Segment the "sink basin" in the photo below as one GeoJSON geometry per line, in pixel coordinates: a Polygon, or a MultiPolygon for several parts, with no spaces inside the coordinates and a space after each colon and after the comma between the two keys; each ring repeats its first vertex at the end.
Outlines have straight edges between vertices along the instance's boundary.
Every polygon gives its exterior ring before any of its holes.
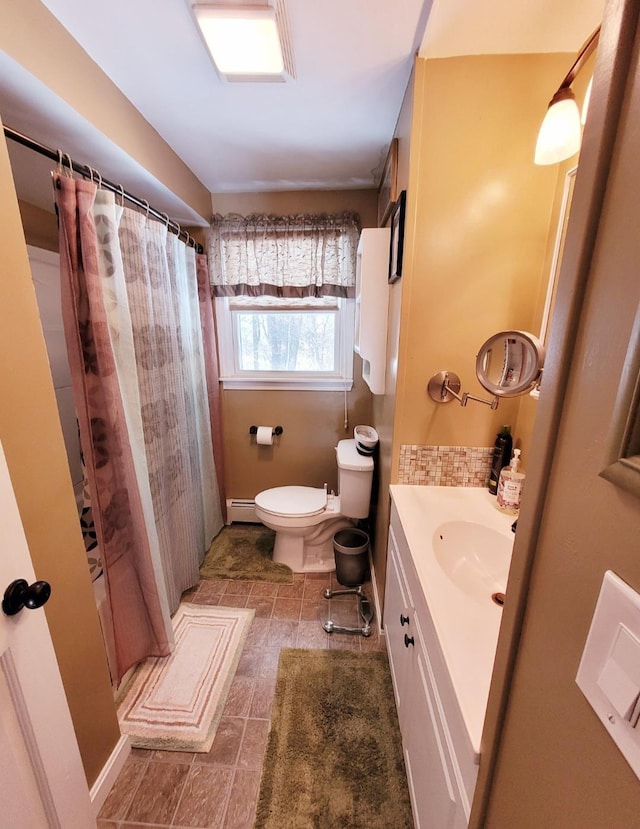
{"type": "Polygon", "coordinates": [[[461,521],[454,521],[441,524],[436,528],[433,538],[433,548],[436,560],[447,577],[462,591],[471,598],[483,603],[490,602],[492,594],[505,592],[513,544],[513,539],[495,530],[478,523],[461,521]]]}

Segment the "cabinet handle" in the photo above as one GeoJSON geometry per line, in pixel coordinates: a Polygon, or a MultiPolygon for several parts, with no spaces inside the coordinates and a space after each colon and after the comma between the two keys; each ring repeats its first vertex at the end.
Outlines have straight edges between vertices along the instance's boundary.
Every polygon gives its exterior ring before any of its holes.
{"type": "Polygon", "coordinates": [[[400,622],[401,626],[407,625],[411,622],[408,616],[405,616],[401,614],[400,617],[400,622]]]}
{"type": "Polygon", "coordinates": [[[404,639],[404,643],[407,648],[411,645],[414,646],[414,637],[409,637],[405,632],[404,639]]]}

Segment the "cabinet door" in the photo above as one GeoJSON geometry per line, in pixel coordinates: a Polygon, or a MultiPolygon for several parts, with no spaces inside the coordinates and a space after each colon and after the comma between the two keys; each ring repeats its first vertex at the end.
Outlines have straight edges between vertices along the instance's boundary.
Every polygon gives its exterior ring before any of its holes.
{"type": "Polygon", "coordinates": [[[406,542],[401,530],[396,534],[392,525],[389,532],[384,622],[403,745],[405,763],[415,825],[416,829],[462,829],[468,824],[450,750],[447,725],[422,631],[423,620],[417,618],[407,575],[403,564],[406,542]]]}
{"type": "Polygon", "coordinates": [[[433,695],[426,658],[417,639],[412,660],[413,671],[409,681],[406,701],[407,713],[405,760],[416,829],[459,829],[468,825],[458,797],[456,782],[451,773],[449,753],[443,738],[442,725],[437,698],[433,695]]]}
{"type": "Polygon", "coordinates": [[[401,566],[400,565],[396,541],[392,528],[389,533],[384,619],[385,635],[393,680],[401,732],[405,734],[405,727],[407,686],[411,660],[404,643],[405,632],[411,637],[406,619],[410,619],[408,598],[406,594],[401,566]]]}

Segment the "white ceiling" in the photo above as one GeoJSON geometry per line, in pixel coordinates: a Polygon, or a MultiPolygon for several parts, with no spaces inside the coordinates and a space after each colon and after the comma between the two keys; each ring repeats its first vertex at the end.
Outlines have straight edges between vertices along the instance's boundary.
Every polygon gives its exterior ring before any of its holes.
{"type": "Polygon", "coordinates": [[[44,0],[44,3],[201,180],[212,192],[373,187],[394,127],[403,93],[425,24],[420,21],[426,0],[402,0],[400,15],[387,0],[289,0],[287,7],[294,52],[296,81],[276,84],[226,83],[219,78],[203,44],[186,0],[110,0],[101,3],[82,0],[44,0]]]}
{"type": "MultiPolygon", "coordinates": [[[[294,82],[281,84],[229,84],[219,79],[195,26],[187,0],[41,0],[212,193],[307,189],[343,189],[377,187],[386,151],[392,137],[416,51],[435,57],[457,54],[559,51],[576,52],[600,20],[604,0],[528,0],[519,4],[508,0],[436,0],[425,35],[431,0],[287,0],[296,75],[294,82]]],[[[88,124],[0,51],[0,105],[4,121],[52,146],[62,146],[82,163],[88,163],[183,222],[196,222],[197,216],[115,146],[111,146],[88,124]]],[[[27,151],[10,147],[19,190],[26,187],[37,164],[26,162],[27,151]]],[[[39,203],[34,192],[29,199],[39,203]]]]}

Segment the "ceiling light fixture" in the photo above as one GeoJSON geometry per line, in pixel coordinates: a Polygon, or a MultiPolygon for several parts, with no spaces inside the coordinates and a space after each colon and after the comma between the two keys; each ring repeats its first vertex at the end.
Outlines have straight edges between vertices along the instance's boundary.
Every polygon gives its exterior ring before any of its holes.
{"type": "Polygon", "coordinates": [[[581,49],[574,63],[551,100],[537,138],[534,160],[536,165],[547,165],[557,163],[569,158],[579,150],[581,142],[581,122],[580,113],[571,86],[581,68],[597,46],[601,27],[598,27],[581,49]]]}
{"type": "Polygon", "coordinates": [[[282,82],[293,76],[290,44],[288,38],[288,28],[282,0],[276,0],[275,6],[266,3],[244,4],[227,3],[207,4],[197,4],[191,7],[213,61],[220,75],[230,81],[269,81],[282,82]]]}

